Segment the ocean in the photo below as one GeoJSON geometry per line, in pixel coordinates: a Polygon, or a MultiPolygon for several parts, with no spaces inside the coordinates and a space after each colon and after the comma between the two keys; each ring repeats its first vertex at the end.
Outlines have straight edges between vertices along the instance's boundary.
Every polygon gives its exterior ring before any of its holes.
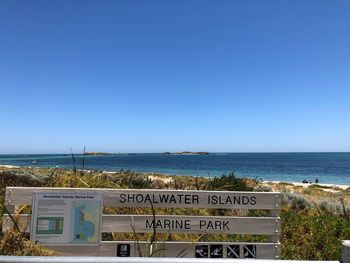
{"type": "MultiPolygon", "coordinates": [[[[88,169],[112,171],[127,170],[148,173],[152,172],[165,174],[199,176],[208,176],[212,177],[219,176],[233,172],[240,177],[249,177],[261,179],[265,181],[268,180],[292,182],[301,182],[305,179],[313,182],[317,177],[321,183],[342,184],[350,184],[350,153],[211,153],[208,155],[171,155],[153,154],[122,154],[99,156],[85,156],[85,168],[88,169]]],[[[18,155],[0,155],[0,165],[33,166],[32,161],[39,162],[34,166],[45,167],[50,167],[73,168],[73,163],[71,155],[55,154],[33,154],[24,155],[20,154],[18,155]]],[[[75,155],[78,170],[82,167],[82,155],[75,155]]]]}

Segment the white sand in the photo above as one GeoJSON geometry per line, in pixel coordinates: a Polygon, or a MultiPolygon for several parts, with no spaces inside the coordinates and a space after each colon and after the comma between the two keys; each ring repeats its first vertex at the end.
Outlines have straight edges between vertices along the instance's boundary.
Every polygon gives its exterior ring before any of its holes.
{"type": "MultiPolygon", "coordinates": [[[[335,188],[339,188],[343,190],[344,190],[350,187],[350,185],[332,184],[324,184],[306,183],[292,182],[274,181],[267,181],[263,183],[267,183],[269,182],[277,184],[280,183],[290,183],[296,186],[301,186],[305,188],[311,185],[317,185],[321,186],[330,187],[334,189],[335,188]]],[[[322,190],[326,190],[328,189],[324,189],[322,190]]]]}
{"type": "Polygon", "coordinates": [[[154,180],[159,180],[164,182],[165,183],[171,183],[173,182],[173,178],[170,177],[166,177],[166,178],[153,175],[147,175],[149,179],[153,181],[154,180]]]}
{"type": "Polygon", "coordinates": [[[0,165],[0,167],[5,168],[20,168],[20,166],[6,165],[0,165]]]}

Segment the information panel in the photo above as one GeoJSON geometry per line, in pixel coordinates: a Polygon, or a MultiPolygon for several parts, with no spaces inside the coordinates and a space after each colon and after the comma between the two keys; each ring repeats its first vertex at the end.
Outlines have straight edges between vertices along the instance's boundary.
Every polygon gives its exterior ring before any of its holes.
{"type": "Polygon", "coordinates": [[[33,206],[31,230],[31,241],[45,244],[96,244],[100,243],[101,237],[102,210],[103,206],[103,198],[101,194],[57,193],[33,193],[33,206]]]}

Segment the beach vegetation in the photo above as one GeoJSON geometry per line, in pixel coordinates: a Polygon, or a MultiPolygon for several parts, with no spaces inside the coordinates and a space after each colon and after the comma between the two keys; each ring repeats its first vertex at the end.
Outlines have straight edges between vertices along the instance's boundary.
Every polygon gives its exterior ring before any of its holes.
{"type": "Polygon", "coordinates": [[[120,174],[119,175],[119,181],[117,181],[121,187],[129,188],[142,189],[148,189],[152,188],[152,180],[146,176],[141,174],[138,174],[129,170],[120,174]]]}
{"type": "Polygon", "coordinates": [[[349,239],[350,235],[350,221],[343,217],[330,213],[310,211],[306,213],[304,211],[286,210],[282,214],[282,226],[281,245],[282,259],[299,260],[340,260],[341,249],[340,242],[345,239],[349,239]]]}
{"type": "Polygon", "coordinates": [[[293,183],[283,182],[279,182],[278,185],[281,186],[294,186],[294,184],[293,183]]]}
{"type": "Polygon", "coordinates": [[[350,194],[350,187],[346,188],[344,191],[343,189],[344,194],[350,194]]]}
{"type": "Polygon", "coordinates": [[[325,213],[333,214],[338,215],[344,215],[343,207],[340,201],[341,200],[330,200],[325,198],[323,198],[318,201],[319,202],[315,202],[315,204],[318,208],[320,210],[325,213]]]}
{"type": "Polygon", "coordinates": [[[330,189],[336,191],[342,191],[342,189],[338,187],[334,186],[322,185],[317,184],[313,184],[311,185],[307,188],[313,189],[311,188],[318,189],[316,188],[321,189],[330,189]]]}
{"type": "Polygon", "coordinates": [[[58,254],[52,250],[45,248],[34,243],[29,240],[21,233],[15,230],[8,230],[2,237],[0,241],[0,255],[25,256],[54,256],[58,254]]]}
{"type": "Polygon", "coordinates": [[[292,192],[285,192],[283,193],[282,194],[282,202],[284,207],[295,211],[301,211],[308,210],[310,207],[311,206],[309,202],[306,197],[298,193],[292,192]]]}
{"type": "Polygon", "coordinates": [[[264,192],[272,192],[273,190],[273,188],[271,186],[267,185],[261,185],[255,189],[257,190],[255,191],[264,192]]]}
{"type": "Polygon", "coordinates": [[[222,175],[221,177],[215,177],[209,182],[208,186],[208,190],[239,191],[253,191],[253,187],[249,186],[244,178],[240,178],[235,175],[233,171],[232,173],[222,175]]]}

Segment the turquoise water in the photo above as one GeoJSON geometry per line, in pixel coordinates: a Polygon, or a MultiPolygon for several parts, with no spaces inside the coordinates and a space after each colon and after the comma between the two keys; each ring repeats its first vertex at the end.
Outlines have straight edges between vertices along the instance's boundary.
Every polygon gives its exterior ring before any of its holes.
{"type": "MultiPolygon", "coordinates": [[[[350,184],[350,153],[212,153],[208,155],[173,155],[151,154],[121,155],[95,156],[85,156],[85,168],[90,169],[114,171],[125,170],[131,170],[141,172],[153,172],[169,174],[200,176],[217,176],[234,171],[238,176],[245,177],[247,176],[260,178],[263,180],[274,180],[294,182],[300,182],[306,179],[314,181],[316,177],[320,179],[320,183],[350,184]]],[[[32,166],[32,160],[38,161],[37,166],[46,167],[53,167],[57,166],[67,168],[72,168],[73,164],[71,156],[66,156],[62,154],[53,154],[47,155],[44,154],[40,155],[0,155],[0,164],[26,166],[32,166]]],[[[82,156],[76,155],[77,168],[82,168],[82,156]]]]}

